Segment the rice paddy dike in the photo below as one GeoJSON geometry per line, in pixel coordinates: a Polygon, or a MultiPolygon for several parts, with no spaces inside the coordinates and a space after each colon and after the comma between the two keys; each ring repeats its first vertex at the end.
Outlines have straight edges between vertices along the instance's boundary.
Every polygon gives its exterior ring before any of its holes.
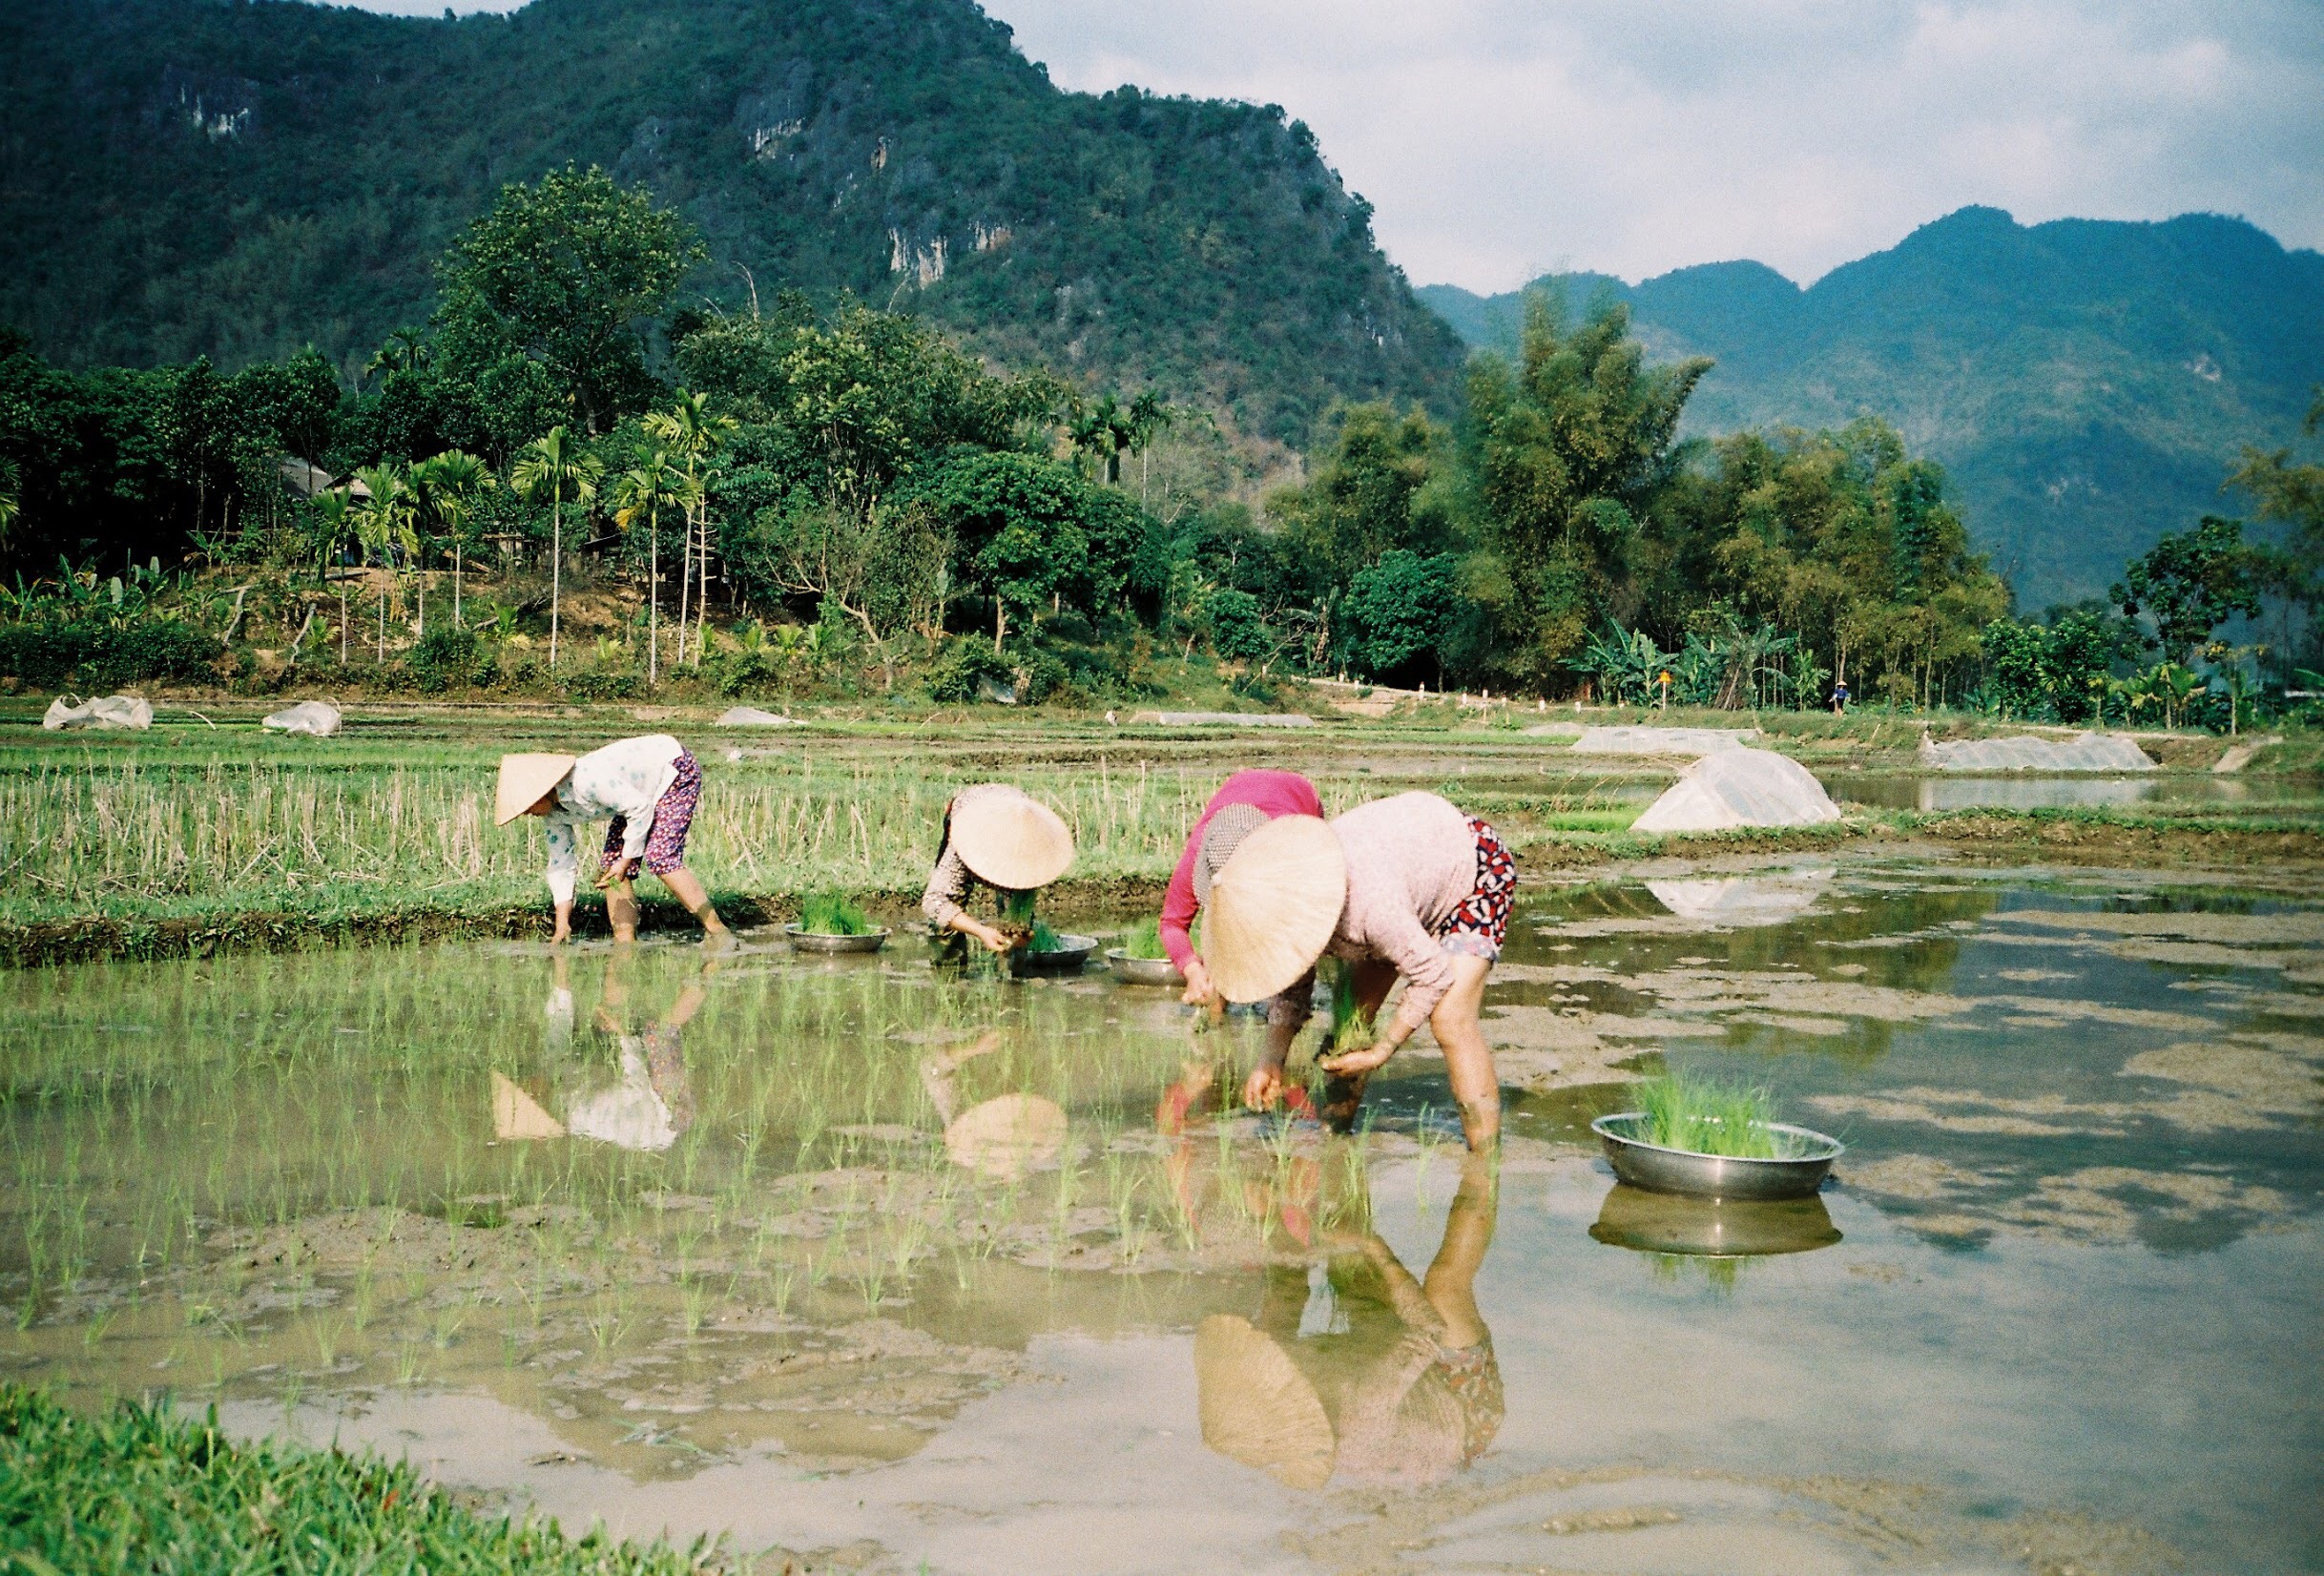
{"type": "MultiPolygon", "coordinates": [[[[625,949],[507,941],[61,964],[0,975],[0,1375],[94,1415],[115,1398],[156,1398],[237,1436],[379,1448],[488,1512],[525,1511],[766,1571],[1363,1570],[2291,1572],[2324,1556],[2324,1376],[2307,1359],[2324,1252],[2324,870],[2030,866],[1865,837],[1813,850],[1754,847],[1526,891],[1484,1006],[1510,1108],[1499,1164],[1465,1158],[1426,1036],[1379,1076],[1367,1129],[1348,1139],[1221,1105],[1262,1033],[1249,1016],[1208,1026],[1164,989],[933,969],[921,948],[812,960],[758,937],[725,957],[664,938],[625,949]],[[1774,1109],[1850,1146],[1819,1198],[1742,1211],[1614,1187],[1586,1126],[1660,1070],[1766,1088],[1774,1109]]],[[[1118,939],[1137,915],[1126,905],[1089,926],[1118,939]]]]}
{"type": "MultiPolygon", "coordinates": [[[[1048,898],[1053,915],[1095,914],[1156,898],[1193,817],[1220,777],[1253,760],[1297,765],[1318,780],[1329,809],[1416,787],[1440,791],[1504,830],[1531,876],[1566,881],[1611,877],[1659,860],[1716,859],[1741,851],[1916,841],[1992,860],[2268,866],[2324,859],[2324,739],[2294,732],[2231,778],[2210,772],[2228,741],[2194,736],[2146,738],[2166,770],[2138,779],[1945,780],[1933,795],[1913,756],[1924,723],[1910,716],[1762,714],[1768,741],[1821,774],[1850,814],[1838,826],[1665,840],[1630,835],[1629,823],[1674,778],[1675,762],[1572,754],[1554,734],[1568,715],[1431,703],[1376,720],[1336,717],[1297,733],[1113,725],[1092,715],[830,709],[785,729],[717,729],[708,708],[364,705],[333,739],[280,738],[256,729],[259,708],[237,702],[166,703],[149,734],[41,734],[32,703],[10,700],[0,712],[0,955],[8,964],[546,933],[539,829],[490,827],[488,797],[496,756],[511,746],[583,750],[625,733],[674,731],[703,760],[706,796],[688,856],[731,921],[758,925],[793,919],[800,894],[842,891],[887,922],[906,918],[932,858],[944,799],[963,783],[1004,776],[1049,800],[1075,825],[1081,852],[1072,876],[1048,898]]],[[[1738,715],[1595,712],[1580,720],[1734,726],[1738,715]]],[[[687,923],[674,905],[645,882],[647,925],[687,923]]],[[[2010,729],[1939,718],[1938,736],[2010,729]]]]}

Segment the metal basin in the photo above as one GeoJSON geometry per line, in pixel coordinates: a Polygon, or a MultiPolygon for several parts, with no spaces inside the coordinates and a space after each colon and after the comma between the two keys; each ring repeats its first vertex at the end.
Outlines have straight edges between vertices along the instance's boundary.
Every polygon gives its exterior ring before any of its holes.
{"type": "Polygon", "coordinates": [[[1646,1120],[1644,1112],[1623,1112],[1601,1117],[1590,1123],[1618,1179],[1636,1188],[1712,1199],[1758,1200],[1804,1198],[1816,1193],[1845,1147],[1829,1136],[1786,1124],[1764,1124],[1765,1130],[1793,1139],[1795,1154],[1776,1160],[1705,1155],[1649,1144],[1629,1135],[1646,1120]]]}
{"type": "Polygon", "coordinates": [[[1166,957],[1161,959],[1134,958],[1128,955],[1124,948],[1110,948],[1105,955],[1113,975],[1126,983],[1152,985],[1176,985],[1184,983],[1184,978],[1172,961],[1166,957]]]}
{"type": "Polygon", "coordinates": [[[1098,938],[1089,936],[1061,934],[1057,937],[1058,948],[1045,952],[1034,952],[1025,948],[1014,949],[1008,956],[1010,971],[1016,975],[1078,973],[1099,946],[1098,938]]]}
{"type": "Polygon", "coordinates": [[[1820,1197],[1718,1201],[1650,1192],[1619,1183],[1608,1194],[1589,1234],[1600,1242],[1642,1252],[1717,1257],[1737,1257],[1808,1252],[1836,1243],[1842,1238],[1820,1197]]]}
{"type": "Polygon", "coordinates": [[[795,923],[784,926],[784,934],[796,952],[826,955],[874,953],[883,947],[891,933],[887,927],[857,936],[807,932],[795,923]]]}

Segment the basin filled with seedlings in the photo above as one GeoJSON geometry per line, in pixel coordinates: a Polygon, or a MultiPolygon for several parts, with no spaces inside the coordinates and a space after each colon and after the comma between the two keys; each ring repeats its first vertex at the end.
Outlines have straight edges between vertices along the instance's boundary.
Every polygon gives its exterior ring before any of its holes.
{"type": "Polygon", "coordinates": [[[1647,1080],[1636,1090],[1638,1109],[1598,1117],[1591,1125],[1618,1179],[1637,1189],[1713,1199],[1762,1200],[1803,1198],[1816,1193],[1845,1146],[1825,1134],[1774,1121],[1765,1090],[1674,1075],[1647,1080]]]}
{"type": "Polygon", "coordinates": [[[806,953],[828,954],[856,954],[876,952],[885,944],[891,931],[873,924],[859,905],[838,893],[822,893],[808,897],[802,902],[799,922],[786,926],[784,932],[795,950],[806,953]]]}
{"type": "Polygon", "coordinates": [[[1149,916],[1127,933],[1123,945],[1108,949],[1105,955],[1113,976],[1126,983],[1153,985],[1176,985],[1184,983],[1184,978],[1162,945],[1158,921],[1149,916]]]}
{"type": "Polygon", "coordinates": [[[1009,966],[1016,975],[1069,973],[1080,971],[1099,947],[1098,937],[1056,932],[1045,923],[1035,922],[1028,939],[1009,954],[1009,966]]]}

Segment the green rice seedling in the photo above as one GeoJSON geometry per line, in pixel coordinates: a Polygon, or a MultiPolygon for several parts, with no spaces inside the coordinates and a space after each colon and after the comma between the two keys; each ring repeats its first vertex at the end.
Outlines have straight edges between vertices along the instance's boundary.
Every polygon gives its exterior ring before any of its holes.
{"type": "Polygon", "coordinates": [[[1797,1149],[1791,1136],[1772,1130],[1773,1102],[1766,1089],[1680,1072],[1644,1080],[1629,1096],[1645,1116],[1633,1130],[1641,1142],[1693,1153],[1737,1158],[1774,1159],[1790,1157],[1797,1149]]]}
{"type": "Polygon", "coordinates": [[[1340,960],[1333,974],[1332,996],[1333,1017],[1328,1030],[1326,1054],[1333,1055],[1368,1047],[1376,1038],[1373,1015],[1362,1008],[1358,995],[1355,967],[1340,960]]]}
{"type": "Polygon", "coordinates": [[[1126,957],[1140,960],[1159,960],[1169,956],[1162,942],[1158,918],[1150,915],[1137,922],[1125,935],[1122,949],[1126,957]]]}
{"type": "Polygon", "coordinates": [[[811,894],[800,901],[799,924],[808,934],[841,936],[869,935],[875,928],[861,908],[842,893],[828,890],[811,894]]]}

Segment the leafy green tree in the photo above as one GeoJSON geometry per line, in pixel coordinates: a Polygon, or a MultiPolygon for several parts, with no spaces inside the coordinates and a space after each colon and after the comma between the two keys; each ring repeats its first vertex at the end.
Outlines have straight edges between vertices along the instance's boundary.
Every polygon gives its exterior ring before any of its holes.
{"type": "MultiPolygon", "coordinates": [[[[734,418],[711,412],[709,394],[680,390],[671,407],[648,413],[644,425],[648,433],[682,461],[686,494],[685,516],[688,523],[686,562],[699,558],[700,604],[695,656],[697,666],[706,639],[698,638],[707,622],[709,541],[708,498],[702,468],[710,457],[740,425],[734,418]]],[[[678,661],[685,661],[688,575],[682,564],[678,661]]]]}
{"type": "Polygon", "coordinates": [[[647,326],[664,312],[685,277],[708,253],[689,224],[674,210],[658,207],[645,189],[623,189],[599,168],[568,166],[534,182],[505,185],[490,211],[470,224],[437,267],[443,302],[436,317],[441,351],[457,367],[480,374],[511,358],[543,367],[586,434],[602,431],[623,413],[641,408],[653,392],[644,337],[647,326]]]}
{"type": "Polygon", "coordinates": [[[671,464],[667,452],[657,449],[615,479],[612,489],[613,518],[626,530],[644,523],[649,546],[649,685],[658,683],[658,613],[659,592],[658,563],[659,520],[664,509],[688,510],[699,487],[684,471],[671,464]]]}
{"type": "MultiPolygon", "coordinates": [[[[403,565],[416,561],[419,546],[416,530],[416,505],[406,472],[399,466],[383,465],[361,468],[356,475],[364,494],[355,505],[353,517],[356,530],[368,560],[387,570],[390,589],[400,588],[403,565]]],[[[385,662],[385,623],[388,597],[384,593],[379,603],[378,661],[385,662]]],[[[423,603],[421,634],[425,634],[423,603]]]]}
{"type": "Polygon", "coordinates": [[[484,495],[498,486],[498,479],[484,459],[460,449],[448,449],[412,466],[410,476],[421,506],[435,521],[454,561],[454,628],[466,628],[462,599],[464,557],[473,542],[479,505],[484,495]]]}
{"type": "Polygon", "coordinates": [[[1442,684],[1444,649],[1452,630],[1457,561],[1445,554],[1425,556],[1400,548],[1390,550],[1351,581],[1342,609],[1343,651],[1350,666],[1371,677],[1407,680],[1426,667],[1442,684]]]}
{"type": "MultiPolygon", "coordinates": [[[[952,538],[955,578],[990,601],[996,652],[1002,649],[1011,619],[1027,629],[1071,598],[1079,611],[1096,613],[1095,596],[1117,591],[1129,568],[1122,534],[1109,529],[1097,551],[1112,562],[1092,561],[1090,488],[1068,465],[1020,453],[961,450],[915,493],[952,538]]],[[[1100,519],[1119,519],[1110,508],[1100,519]]]]}
{"type": "Polygon", "coordinates": [[[2171,661],[2189,665],[2210,640],[2217,627],[2232,615],[2256,616],[2260,610],[2253,551],[2243,540],[2241,522],[2207,515],[2192,531],[2166,534],[2150,550],[2127,566],[2125,578],[2108,591],[2127,618],[2146,617],[2152,625],[2152,643],[2171,661]]]}
{"type": "Polygon", "coordinates": [[[537,503],[545,494],[552,506],[552,580],[550,666],[552,674],[558,662],[561,605],[561,541],[562,507],[568,498],[582,506],[593,501],[605,467],[602,460],[579,446],[567,427],[559,425],[525,447],[512,471],[511,486],[529,502],[537,503]]]}
{"type": "Polygon", "coordinates": [[[1306,487],[1271,497],[1268,512],[1281,521],[1314,590],[1341,586],[1393,550],[1442,550],[1449,545],[1450,524],[1442,508],[1429,508],[1423,491],[1441,474],[1445,459],[1445,436],[1420,408],[1400,414],[1388,405],[1375,404],[1352,406],[1344,414],[1332,448],[1306,487]]]}
{"type": "MultiPolygon", "coordinates": [[[[2288,448],[2266,451],[2248,446],[2228,481],[2257,498],[2259,518],[2288,527],[2287,538],[2280,550],[2267,553],[2254,567],[2267,589],[2306,612],[2311,654],[2315,653],[2324,602],[2324,464],[2296,462],[2288,448]]],[[[2305,418],[2304,430],[2311,440],[2324,433],[2324,388],[2319,388],[2305,418]]],[[[2288,639],[2282,655],[2288,667],[2295,655],[2288,639]]]]}
{"type": "Polygon", "coordinates": [[[1221,659],[1238,662],[1259,661],[1275,650],[1275,637],[1267,626],[1258,600],[1250,593],[1230,588],[1215,588],[1208,593],[1203,606],[1212,649],[1221,659]]]}
{"type": "Polygon", "coordinates": [[[1480,356],[1470,372],[1463,446],[1466,490],[1482,545],[1497,561],[1473,580],[1492,598],[1487,610],[1496,625],[1497,666],[1521,681],[1539,683],[1564,670],[1626,587],[1635,542],[1667,504],[1684,458],[1675,434],[1683,405],[1712,363],[1702,358],[1652,368],[1629,332],[1628,307],[1615,303],[1596,311],[1571,334],[1562,333],[1551,302],[1538,296],[1529,301],[1518,359],[1480,356]]]}

